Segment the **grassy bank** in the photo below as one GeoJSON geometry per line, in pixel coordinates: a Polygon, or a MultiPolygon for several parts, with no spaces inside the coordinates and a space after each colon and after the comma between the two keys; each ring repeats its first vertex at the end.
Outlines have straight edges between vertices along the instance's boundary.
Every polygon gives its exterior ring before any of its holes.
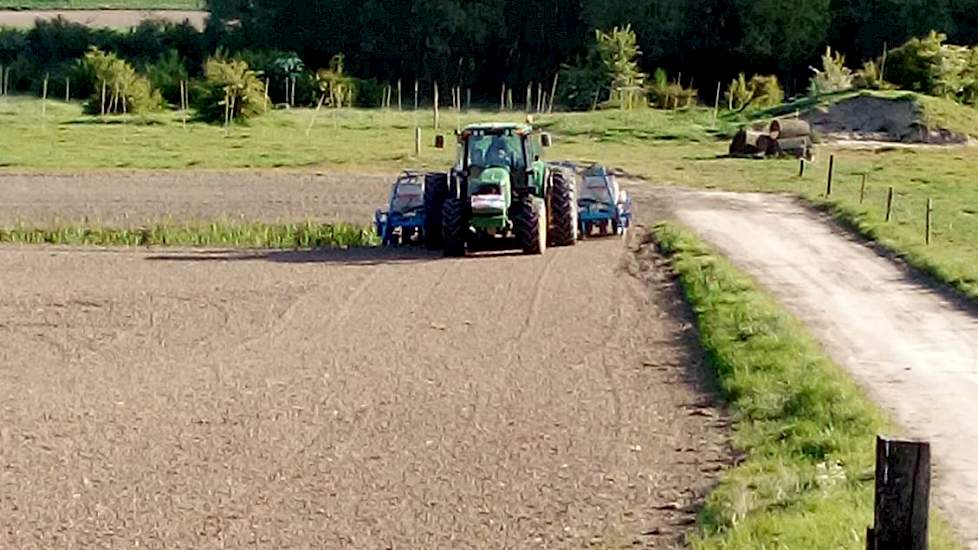
{"type": "MultiPolygon", "coordinates": [[[[659,225],[655,230],[656,240],[678,274],[688,300],[697,315],[700,338],[735,417],[734,446],[746,456],[744,461],[724,475],[719,486],[710,496],[700,516],[701,533],[691,543],[697,549],[821,548],[865,548],[865,530],[872,520],[874,447],[876,434],[887,426],[882,416],[838,367],[828,360],[798,321],[782,310],[747,277],[689,233],[672,225],[659,225]]],[[[934,526],[931,549],[955,548],[942,524],[934,526]]]]}
{"type": "Polygon", "coordinates": [[[294,249],[304,249],[369,246],[377,243],[372,228],[365,228],[344,224],[320,224],[309,222],[293,224],[242,223],[226,221],[204,224],[161,224],[137,228],[93,227],[87,226],[34,227],[22,225],[0,229],[0,243],[77,245],[138,247],[147,246],[217,247],[294,249]]]}
{"type": "Polygon", "coordinates": [[[0,0],[0,9],[40,10],[53,9],[75,9],[79,10],[98,9],[166,10],[193,10],[204,9],[204,2],[200,0],[0,0]]]}
{"type": "MultiPolygon", "coordinates": [[[[952,148],[852,150],[818,149],[818,162],[808,167],[804,177],[798,177],[798,164],[793,161],[726,159],[727,136],[738,121],[722,117],[715,127],[710,109],[671,111],[654,110],[538,115],[537,122],[557,137],[549,158],[605,162],[656,184],[798,194],[825,205],[851,225],[972,298],[978,299],[978,187],[974,183],[978,160],[973,149],[952,148]],[[933,245],[924,245],[926,199],[934,199],[933,245]],[[824,198],[829,154],[837,156],[833,197],[824,198]],[[883,221],[887,188],[893,186],[896,198],[893,220],[883,221]],[[869,185],[862,203],[858,192],[863,174],[869,185]]],[[[0,97],[0,168],[11,170],[163,169],[308,167],[312,168],[393,172],[408,168],[443,169],[452,162],[454,151],[434,149],[431,111],[324,110],[317,116],[310,108],[275,111],[226,132],[220,127],[190,121],[184,128],[180,115],[170,112],[143,118],[116,118],[106,121],[82,113],[81,104],[49,100],[44,118],[41,114],[41,102],[33,97],[0,97]],[[423,128],[423,151],[419,158],[414,155],[414,126],[423,128]]],[[[457,126],[481,120],[520,120],[523,113],[500,113],[495,110],[458,113],[443,108],[440,132],[450,132],[457,126]]],[[[966,108],[931,98],[945,107],[927,106],[928,116],[939,117],[942,108],[956,112],[966,108]]]]}

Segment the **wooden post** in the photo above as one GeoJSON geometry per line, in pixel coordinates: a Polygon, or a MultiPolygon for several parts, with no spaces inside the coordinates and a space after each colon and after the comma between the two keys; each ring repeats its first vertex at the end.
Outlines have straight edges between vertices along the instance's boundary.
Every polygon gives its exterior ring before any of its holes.
{"type": "Polygon", "coordinates": [[[265,106],[264,107],[264,111],[267,113],[270,101],[270,78],[266,78],[265,86],[264,99],[265,106]]]}
{"type": "Polygon", "coordinates": [[[66,77],[65,80],[65,101],[66,103],[70,102],[70,77],[66,77]]]}
{"type": "Polygon", "coordinates": [[[927,203],[925,225],[925,243],[930,246],[932,239],[932,225],[933,203],[932,199],[928,197],[927,203]]]}
{"type": "Polygon", "coordinates": [[[100,114],[104,117],[106,113],[106,103],[107,87],[107,83],[103,81],[101,89],[101,105],[100,114]]]}
{"type": "Polygon", "coordinates": [[[437,81],[434,84],[434,91],[433,112],[434,118],[433,125],[435,130],[439,130],[439,91],[437,81]]]}
{"type": "Polygon", "coordinates": [[[397,87],[398,107],[398,112],[402,111],[402,81],[399,79],[397,82],[397,87]]]}
{"type": "Polygon", "coordinates": [[[513,93],[512,89],[507,89],[507,104],[509,112],[514,110],[514,106],[513,93]]]}
{"type": "Polygon", "coordinates": [[[506,90],[506,86],[504,82],[501,87],[500,102],[500,112],[506,111],[505,110],[505,104],[506,90]]]}
{"type": "Polygon", "coordinates": [[[894,191],[893,187],[889,187],[887,197],[886,206],[885,221],[890,223],[892,216],[892,210],[894,198],[894,191]]]}
{"type": "Polygon", "coordinates": [[[718,120],[719,105],[721,90],[721,83],[722,82],[718,81],[716,91],[714,111],[713,118],[713,126],[716,127],[718,120]]]}
{"type": "Polygon", "coordinates": [[[551,92],[549,98],[549,104],[547,107],[548,113],[552,114],[554,105],[554,99],[556,95],[559,78],[559,70],[555,75],[552,85],[551,92]]]}
{"type": "Polygon", "coordinates": [[[420,127],[415,127],[415,157],[419,158],[421,154],[422,142],[422,132],[420,127]]]}
{"type": "Polygon", "coordinates": [[[295,94],[296,82],[296,78],[293,76],[291,80],[291,84],[290,105],[291,107],[295,107],[295,94]]]}
{"type": "Polygon", "coordinates": [[[312,116],[309,124],[306,131],[306,137],[310,136],[312,130],[317,118],[319,113],[322,108],[326,98],[326,93],[322,92],[315,111],[312,116]]]}
{"type": "Polygon", "coordinates": [[[46,102],[48,90],[49,74],[46,74],[42,85],[42,117],[46,115],[46,102]]]}
{"type": "MultiPolygon", "coordinates": [[[[182,126],[186,128],[187,115],[186,117],[187,109],[186,82],[182,80],[180,82],[180,102],[182,122],[182,126]]],[[[267,109],[267,102],[266,104],[266,111],[267,109]]]]}
{"type": "Polygon", "coordinates": [[[5,96],[5,69],[3,65],[4,64],[0,64],[0,96],[5,96]]]}
{"type": "Polygon", "coordinates": [[[537,105],[536,112],[538,113],[542,112],[543,108],[543,88],[542,82],[538,82],[537,87],[537,105]]]}
{"type": "Polygon", "coordinates": [[[878,436],[876,448],[876,483],[874,509],[874,525],[868,533],[867,549],[875,550],[926,550],[928,546],[928,522],[931,473],[929,443],[891,440],[878,436]]]}
{"type": "Polygon", "coordinates": [[[860,196],[859,203],[862,204],[864,203],[866,186],[867,182],[867,175],[862,173],[860,191],[860,196]]]}
{"type": "Polygon", "coordinates": [[[832,189],[834,166],[834,155],[830,155],[830,160],[829,164],[827,184],[826,191],[826,196],[831,197],[832,193],[832,189]]]}
{"type": "Polygon", "coordinates": [[[419,108],[419,84],[418,80],[415,81],[414,90],[414,109],[416,112],[419,108]]]}
{"type": "Polygon", "coordinates": [[[800,178],[804,176],[805,166],[805,160],[801,158],[800,163],[799,171],[799,175],[798,177],[800,178]]]}
{"type": "Polygon", "coordinates": [[[885,78],[885,71],[888,53],[888,44],[884,41],[883,47],[883,51],[881,60],[880,73],[880,81],[883,82],[885,78]]]}
{"type": "Polygon", "coordinates": [[[466,91],[466,105],[465,107],[466,111],[472,110],[471,109],[471,88],[467,88],[466,91]]]}
{"type": "Polygon", "coordinates": [[[532,82],[527,84],[526,94],[525,99],[526,97],[526,104],[525,109],[526,113],[530,113],[532,106],[532,95],[533,91],[532,82]]]}

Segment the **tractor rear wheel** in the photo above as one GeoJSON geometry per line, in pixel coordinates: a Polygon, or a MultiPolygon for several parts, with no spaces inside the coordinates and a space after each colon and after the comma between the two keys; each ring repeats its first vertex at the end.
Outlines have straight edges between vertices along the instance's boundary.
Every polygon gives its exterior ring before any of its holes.
{"type": "Polygon", "coordinates": [[[444,201],[441,213],[441,244],[443,248],[445,256],[454,257],[460,257],[465,255],[465,234],[467,229],[464,218],[463,205],[462,201],[456,198],[452,198],[444,201]]]}
{"type": "Polygon", "coordinates": [[[569,178],[562,171],[555,170],[552,175],[552,182],[550,194],[550,243],[555,246],[571,246],[577,243],[578,235],[578,212],[573,178],[569,178]]]}
{"type": "Polygon", "coordinates": [[[546,251],[547,241],[546,207],[543,200],[538,198],[527,198],[514,203],[512,211],[512,219],[517,240],[525,254],[542,254],[546,251]]]}
{"type": "Polygon", "coordinates": [[[424,229],[424,237],[427,249],[434,250],[440,248],[442,240],[442,212],[444,203],[448,195],[448,175],[443,173],[430,173],[425,175],[424,209],[425,218],[424,229]]]}

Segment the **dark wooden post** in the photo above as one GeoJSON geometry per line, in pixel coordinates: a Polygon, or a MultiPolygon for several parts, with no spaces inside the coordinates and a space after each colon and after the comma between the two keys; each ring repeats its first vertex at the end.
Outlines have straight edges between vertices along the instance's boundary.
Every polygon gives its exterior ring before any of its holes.
{"type": "Polygon", "coordinates": [[[830,197],[832,193],[833,174],[834,168],[834,155],[830,155],[830,160],[829,164],[827,184],[826,191],[826,196],[830,197]]]}
{"type": "Polygon", "coordinates": [[[874,527],[868,532],[867,548],[871,550],[926,550],[928,546],[928,524],[930,483],[931,475],[929,442],[900,441],[877,437],[874,527]]]}
{"type": "Polygon", "coordinates": [[[893,187],[889,187],[887,198],[886,206],[886,210],[885,221],[890,223],[892,215],[892,209],[894,197],[894,192],[893,187]]]}
{"type": "Polygon", "coordinates": [[[925,241],[927,245],[931,245],[932,235],[932,225],[933,203],[932,199],[929,198],[927,201],[926,213],[925,226],[925,241]]]}
{"type": "Polygon", "coordinates": [[[862,173],[860,192],[860,204],[864,204],[866,186],[867,180],[867,175],[862,173]]]}
{"type": "Polygon", "coordinates": [[[799,175],[799,179],[800,178],[804,176],[805,167],[805,163],[804,159],[800,159],[799,175]]]}

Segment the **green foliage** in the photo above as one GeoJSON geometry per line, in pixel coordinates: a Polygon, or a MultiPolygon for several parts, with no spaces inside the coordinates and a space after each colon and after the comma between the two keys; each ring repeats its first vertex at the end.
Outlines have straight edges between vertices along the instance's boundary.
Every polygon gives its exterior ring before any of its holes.
{"type": "Polygon", "coordinates": [[[630,25],[623,28],[615,27],[609,32],[597,30],[585,58],[572,65],[564,66],[562,74],[562,104],[574,110],[581,110],[599,105],[629,108],[644,105],[646,75],[640,70],[638,62],[641,55],[636,36],[630,25]]]}
{"type": "Polygon", "coordinates": [[[205,79],[196,94],[199,114],[203,119],[212,122],[228,123],[240,119],[246,119],[265,112],[267,106],[265,96],[265,85],[245,61],[212,58],[207,61],[205,68],[205,79]]]}
{"type": "Polygon", "coordinates": [[[749,106],[757,108],[766,108],[781,104],[784,100],[784,93],[775,75],[754,75],[748,82],[743,72],[728,85],[725,97],[729,109],[739,111],[745,109],[749,106]]]}
{"type": "Polygon", "coordinates": [[[20,225],[0,229],[0,243],[41,244],[142,247],[146,246],[223,247],[290,249],[305,249],[370,246],[377,243],[372,228],[354,226],[349,224],[322,224],[311,221],[287,224],[245,223],[223,220],[210,223],[184,224],[160,224],[136,228],[126,228],[99,226],[65,226],[43,227],[20,225]]]}
{"type": "MultiPolygon", "coordinates": [[[[344,56],[336,53],[331,60],[328,68],[318,70],[315,77],[319,94],[324,94],[328,101],[327,105],[337,107],[350,106],[353,102],[357,92],[357,85],[356,80],[345,73],[344,56]]],[[[366,92],[365,100],[377,100],[371,107],[376,106],[379,102],[378,95],[383,92],[378,91],[379,83],[364,81],[362,86],[366,92]]]]}
{"type": "Polygon", "coordinates": [[[90,86],[94,91],[87,104],[87,112],[105,114],[143,114],[158,110],[163,102],[158,91],[153,89],[149,81],[137,73],[130,64],[111,53],[106,53],[94,47],[84,56],[83,65],[90,86]]]}
{"type": "Polygon", "coordinates": [[[181,82],[189,82],[189,75],[184,61],[176,50],[170,50],[155,62],[146,66],[144,71],[150,83],[154,89],[159,90],[164,99],[172,105],[180,105],[180,90],[181,82]]]}
{"type": "Polygon", "coordinates": [[[842,54],[832,51],[831,47],[827,47],[822,57],[822,69],[812,67],[814,74],[810,81],[809,90],[810,95],[816,96],[831,93],[841,92],[853,88],[854,78],[852,71],[845,66],[845,58],[842,54]]]}
{"type": "Polygon", "coordinates": [[[933,31],[921,38],[915,37],[903,45],[888,52],[885,78],[900,88],[955,100],[974,105],[978,92],[978,57],[973,49],[944,43],[947,36],[933,31]]]}
{"type": "Polygon", "coordinates": [[[875,61],[871,60],[865,62],[862,67],[855,73],[853,81],[853,87],[859,89],[866,89],[877,90],[885,88],[886,84],[883,80],[879,65],[875,61]]]}
{"type": "Polygon", "coordinates": [[[655,72],[652,80],[647,86],[646,92],[650,106],[660,109],[667,109],[684,108],[694,104],[698,95],[697,90],[690,88],[685,88],[678,82],[673,83],[668,81],[668,76],[664,69],[659,68],[655,72]]]}

